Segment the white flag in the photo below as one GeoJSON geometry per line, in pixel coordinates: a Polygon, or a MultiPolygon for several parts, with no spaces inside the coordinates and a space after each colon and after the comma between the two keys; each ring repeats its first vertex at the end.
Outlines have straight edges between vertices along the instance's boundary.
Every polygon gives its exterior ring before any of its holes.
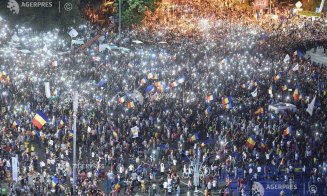
{"type": "Polygon", "coordinates": [[[45,93],[47,98],[50,98],[51,96],[50,90],[50,86],[49,82],[45,82],[44,85],[45,83],[45,93]]]}
{"type": "Polygon", "coordinates": [[[84,43],[85,42],[81,39],[77,40],[72,40],[71,44],[72,42],[73,46],[74,44],[77,45],[83,45],[84,43]]]}
{"type": "Polygon", "coordinates": [[[105,51],[106,49],[110,50],[110,48],[109,44],[99,44],[99,52],[105,51]]]}
{"type": "Polygon", "coordinates": [[[53,126],[55,123],[55,115],[54,115],[51,122],[53,126]]]}
{"type": "Polygon", "coordinates": [[[12,177],[13,181],[17,182],[18,180],[18,157],[17,155],[14,157],[12,157],[12,166],[11,164],[12,168],[12,177]]]}
{"type": "Polygon", "coordinates": [[[290,59],[289,55],[287,54],[284,59],[284,63],[287,63],[290,59]]]}
{"type": "Polygon", "coordinates": [[[296,71],[300,70],[299,69],[299,64],[298,64],[291,70],[296,71]]]}
{"type": "Polygon", "coordinates": [[[316,97],[316,95],[311,102],[312,103],[308,104],[308,108],[306,110],[310,115],[311,116],[312,116],[314,108],[316,97]]]}
{"type": "Polygon", "coordinates": [[[73,38],[75,37],[79,34],[78,33],[75,29],[73,29],[67,34],[71,35],[69,36],[73,38]]]}
{"type": "Polygon", "coordinates": [[[251,95],[254,97],[257,97],[257,88],[252,92],[251,91],[251,95]]]}
{"type": "Polygon", "coordinates": [[[143,44],[143,42],[139,40],[134,40],[131,42],[138,44],[143,44]]]}

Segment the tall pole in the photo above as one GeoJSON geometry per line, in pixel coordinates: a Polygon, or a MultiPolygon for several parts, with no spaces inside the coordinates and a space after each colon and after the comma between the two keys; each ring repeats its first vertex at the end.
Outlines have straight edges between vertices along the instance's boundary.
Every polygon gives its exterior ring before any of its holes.
{"type": "Polygon", "coordinates": [[[200,156],[200,151],[198,147],[195,149],[197,150],[196,155],[195,161],[194,162],[196,163],[193,164],[194,168],[194,177],[193,182],[195,187],[194,194],[194,195],[198,195],[199,178],[200,175],[199,174],[200,158],[201,154],[200,156]]]}
{"type": "Polygon", "coordinates": [[[122,22],[121,16],[121,12],[122,12],[121,8],[121,4],[122,2],[121,1],[123,0],[119,0],[119,30],[118,28],[119,34],[119,39],[121,36],[121,20],[122,22]]]}
{"type": "Polygon", "coordinates": [[[272,7],[271,4],[271,0],[269,0],[269,11],[271,15],[271,11],[272,7]]]}
{"type": "Polygon", "coordinates": [[[74,120],[73,125],[73,189],[74,195],[77,195],[76,188],[77,177],[76,168],[76,123],[77,119],[78,103],[78,92],[74,92],[73,97],[73,116],[74,120]]]}

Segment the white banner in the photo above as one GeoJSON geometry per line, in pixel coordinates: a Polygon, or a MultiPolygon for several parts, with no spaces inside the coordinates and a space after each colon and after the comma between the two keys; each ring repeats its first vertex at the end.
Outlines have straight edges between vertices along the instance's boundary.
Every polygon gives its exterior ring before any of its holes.
{"type": "Polygon", "coordinates": [[[286,63],[290,60],[290,56],[287,54],[284,59],[284,63],[286,63]]]}
{"type": "Polygon", "coordinates": [[[75,29],[73,29],[67,34],[71,35],[69,36],[73,38],[75,37],[79,34],[78,33],[75,29]]]}
{"type": "Polygon", "coordinates": [[[138,137],[139,129],[136,125],[135,127],[132,127],[131,130],[132,138],[137,138],[138,137]]]}
{"type": "Polygon", "coordinates": [[[300,70],[299,69],[299,64],[298,64],[291,70],[296,71],[300,70]]]}
{"type": "Polygon", "coordinates": [[[312,116],[314,108],[316,97],[316,95],[311,102],[312,103],[308,104],[308,108],[306,110],[310,115],[311,116],[312,116]]]}
{"type": "Polygon", "coordinates": [[[16,157],[12,157],[12,177],[13,181],[17,182],[18,180],[18,158],[16,154],[16,157]]]}
{"type": "Polygon", "coordinates": [[[78,45],[83,45],[84,43],[84,41],[80,39],[78,40],[72,40],[72,44],[75,45],[73,44],[78,45]]]}
{"type": "Polygon", "coordinates": [[[49,82],[46,82],[44,83],[45,87],[45,93],[47,98],[50,98],[51,97],[50,86],[49,82]]]}
{"type": "Polygon", "coordinates": [[[99,44],[99,52],[102,52],[106,50],[106,49],[110,50],[110,48],[109,44],[99,44]]]}
{"type": "Polygon", "coordinates": [[[257,87],[251,94],[253,97],[257,97],[257,87]]]}

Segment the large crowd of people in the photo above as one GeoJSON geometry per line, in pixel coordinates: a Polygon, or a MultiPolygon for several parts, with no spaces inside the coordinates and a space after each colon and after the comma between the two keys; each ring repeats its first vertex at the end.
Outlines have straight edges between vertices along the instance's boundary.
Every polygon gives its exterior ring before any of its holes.
{"type": "MultiPolygon", "coordinates": [[[[76,134],[77,140],[77,195],[134,195],[138,194],[161,195],[168,194],[185,195],[197,188],[205,194],[248,195],[254,182],[273,182],[283,186],[278,192],[303,196],[313,184],[321,194],[327,192],[327,159],[326,155],[327,111],[326,86],[327,64],[318,64],[305,57],[306,51],[320,47],[327,48],[327,26],[325,16],[315,19],[296,16],[288,11],[281,12],[279,19],[263,15],[254,20],[252,12],[239,10],[225,3],[218,11],[211,13],[207,11],[205,15],[184,15],[175,10],[175,16],[161,21],[158,15],[140,25],[124,31],[119,39],[111,33],[106,33],[95,42],[84,50],[79,50],[77,45],[61,38],[57,29],[46,33],[36,33],[31,29],[20,26],[12,27],[4,20],[0,21],[1,106],[0,137],[0,185],[11,195],[35,194],[40,195],[56,194],[63,195],[73,195],[73,113],[72,95],[75,90],[79,93],[76,134]],[[278,113],[268,110],[269,106],[280,102],[294,104],[297,109],[278,113]],[[194,168],[197,163],[203,163],[200,168],[199,185],[194,184],[194,168]],[[18,157],[17,179],[13,179],[12,157],[18,157]],[[45,124],[37,128],[34,121],[36,114],[42,114],[45,124]],[[45,93],[45,81],[50,83],[50,96],[45,93]],[[108,49],[101,51],[99,45],[106,45],[108,49]],[[308,109],[310,104],[314,105],[313,112],[308,109]],[[187,29],[186,24],[195,26],[187,29]]],[[[79,34],[73,40],[88,40],[97,35],[98,29],[87,24],[75,28],[79,34]]]]}

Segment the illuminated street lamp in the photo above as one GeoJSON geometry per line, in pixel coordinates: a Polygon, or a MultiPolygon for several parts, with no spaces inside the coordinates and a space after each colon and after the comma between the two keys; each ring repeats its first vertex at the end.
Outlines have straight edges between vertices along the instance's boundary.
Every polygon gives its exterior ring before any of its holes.
{"type": "Polygon", "coordinates": [[[78,105],[78,99],[79,95],[77,91],[75,91],[73,95],[73,116],[74,120],[73,125],[73,159],[73,187],[74,195],[76,195],[76,184],[77,180],[76,165],[76,123],[77,119],[78,105]]]}

